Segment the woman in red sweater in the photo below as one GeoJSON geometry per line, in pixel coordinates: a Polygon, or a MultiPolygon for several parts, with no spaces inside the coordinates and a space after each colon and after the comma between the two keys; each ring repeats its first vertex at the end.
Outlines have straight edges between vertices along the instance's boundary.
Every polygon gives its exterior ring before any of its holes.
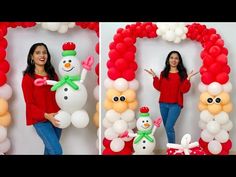
{"type": "Polygon", "coordinates": [[[37,43],[32,45],[29,51],[27,59],[27,69],[23,72],[22,87],[24,98],[26,105],[26,124],[34,126],[38,135],[39,135],[43,142],[45,146],[44,153],[46,155],[62,155],[62,148],[60,144],[61,129],[57,127],[59,122],[54,117],[60,109],[57,104],[55,100],[55,93],[50,90],[51,86],[46,85],[39,87],[34,85],[34,80],[40,78],[45,78],[53,80],[58,80],[58,78],[53,67],[51,63],[51,57],[47,47],[44,43],[37,43]]]}
{"type": "Polygon", "coordinates": [[[171,51],[168,55],[165,62],[165,68],[161,73],[159,79],[152,69],[149,70],[145,69],[145,71],[152,75],[153,79],[153,85],[156,90],[160,91],[160,99],[159,97],[160,110],[165,128],[167,133],[168,143],[175,143],[175,133],[174,126],[178,118],[183,107],[183,94],[188,92],[191,86],[190,80],[192,76],[199,72],[194,73],[193,71],[187,75],[186,69],[184,66],[181,55],[178,51],[171,51]]]}

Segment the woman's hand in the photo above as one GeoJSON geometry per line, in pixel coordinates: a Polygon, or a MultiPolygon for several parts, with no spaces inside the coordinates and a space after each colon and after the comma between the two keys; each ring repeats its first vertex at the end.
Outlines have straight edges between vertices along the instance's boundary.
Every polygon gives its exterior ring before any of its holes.
{"type": "Polygon", "coordinates": [[[153,76],[151,77],[155,77],[156,76],[155,72],[151,69],[150,70],[144,69],[145,71],[151,75],[153,76]]]}
{"type": "Polygon", "coordinates": [[[189,80],[195,75],[199,73],[199,71],[195,72],[192,70],[188,75],[187,80],[189,80]]]}
{"type": "Polygon", "coordinates": [[[44,117],[52,123],[55,127],[59,127],[60,124],[59,123],[61,122],[53,117],[58,113],[46,113],[45,112],[44,117]]]}

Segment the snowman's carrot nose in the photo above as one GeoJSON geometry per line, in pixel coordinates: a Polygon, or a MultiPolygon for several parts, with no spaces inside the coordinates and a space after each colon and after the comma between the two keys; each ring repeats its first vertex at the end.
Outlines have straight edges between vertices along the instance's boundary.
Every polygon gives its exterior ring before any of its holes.
{"type": "Polygon", "coordinates": [[[64,66],[67,68],[70,68],[71,64],[70,63],[66,63],[64,66]]]}
{"type": "Polygon", "coordinates": [[[145,123],[144,125],[145,127],[149,127],[151,125],[149,123],[145,123]]]}

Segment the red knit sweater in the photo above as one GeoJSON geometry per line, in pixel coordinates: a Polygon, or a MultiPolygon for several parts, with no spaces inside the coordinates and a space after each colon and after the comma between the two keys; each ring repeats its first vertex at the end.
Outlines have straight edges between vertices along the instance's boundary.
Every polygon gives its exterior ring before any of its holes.
{"type": "Polygon", "coordinates": [[[191,84],[189,80],[185,79],[185,80],[181,82],[180,77],[178,73],[169,73],[168,79],[162,77],[162,75],[160,76],[160,80],[157,76],[153,78],[153,84],[154,88],[160,91],[160,95],[159,102],[168,103],[177,103],[182,109],[183,105],[183,94],[189,91],[191,84]]]}
{"type": "MultiPolygon", "coordinates": [[[[35,75],[35,79],[31,77],[27,74],[25,74],[22,80],[22,88],[25,101],[26,105],[26,123],[27,125],[31,125],[40,122],[46,121],[45,116],[44,118],[44,113],[54,113],[59,111],[60,109],[57,104],[55,100],[55,92],[51,91],[51,86],[49,85],[39,86],[35,86],[34,84],[34,80],[38,78],[42,78],[44,77],[36,74],[35,75]]],[[[58,77],[56,75],[55,80],[58,80],[58,77]]],[[[47,79],[49,79],[48,76],[47,79]]]]}

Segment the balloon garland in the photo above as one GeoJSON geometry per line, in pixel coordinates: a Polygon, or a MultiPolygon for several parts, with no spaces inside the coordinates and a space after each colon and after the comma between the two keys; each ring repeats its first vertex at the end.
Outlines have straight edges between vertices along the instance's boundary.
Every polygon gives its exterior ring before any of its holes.
{"type": "Polygon", "coordinates": [[[161,23],[157,25],[151,22],[144,23],[139,22],[128,25],[124,28],[117,29],[116,33],[113,37],[113,41],[109,44],[109,59],[106,64],[108,69],[107,76],[103,84],[107,90],[104,106],[107,111],[103,120],[103,125],[106,129],[104,133],[103,146],[105,147],[102,153],[106,155],[117,154],[132,154],[132,139],[122,138],[121,135],[126,131],[132,132],[135,127],[135,113],[138,103],[136,96],[136,92],[140,83],[135,78],[135,73],[138,67],[135,58],[136,49],[135,45],[137,38],[155,38],[160,36],[165,40],[178,43],[186,39],[195,40],[201,43],[203,50],[200,55],[203,62],[200,72],[201,76],[201,82],[199,85],[199,91],[201,92],[199,104],[200,116],[199,126],[202,130],[199,144],[206,154],[228,154],[232,146],[232,142],[229,138],[229,132],[233,125],[229,118],[228,113],[232,111],[232,105],[229,94],[232,89],[232,85],[229,80],[230,67],[227,63],[228,50],[224,46],[224,42],[221,37],[214,28],[208,28],[204,25],[197,23],[186,25],[183,23],[161,23]]]}
{"type": "MultiPolygon", "coordinates": [[[[9,27],[13,28],[20,27],[27,28],[36,26],[38,24],[35,22],[0,22],[0,154],[4,154],[10,149],[11,143],[9,139],[8,137],[7,139],[7,128],[11,123],[12,119],[11,114],[9,111],[9,107],[8,102],[12,95],[12,90],[11,86],[7,84],[7,76],[6,76],[10,69],[10,65],[7,60],[6,55],[7,57],[7,51],[6,51],[8,43],[5,37],[7,33],[9,27]]],[[[63,33],[67,32],[68,28],[71,28],[75,26],[79,26],[83,29],[89,29],[95,31],[98,37],[99,37],[99,23],[97,22],[73,22],[69,23],[42,23],[43,28],[48,29],[52,31],[58,31],[59,33],[63,33]]],[[[97,54],[99,54],[98,51],[99,44],[97,42],[95,49],[97,54]]],[[[97,75],[99,74],[96,71],[97,75]]]]}

